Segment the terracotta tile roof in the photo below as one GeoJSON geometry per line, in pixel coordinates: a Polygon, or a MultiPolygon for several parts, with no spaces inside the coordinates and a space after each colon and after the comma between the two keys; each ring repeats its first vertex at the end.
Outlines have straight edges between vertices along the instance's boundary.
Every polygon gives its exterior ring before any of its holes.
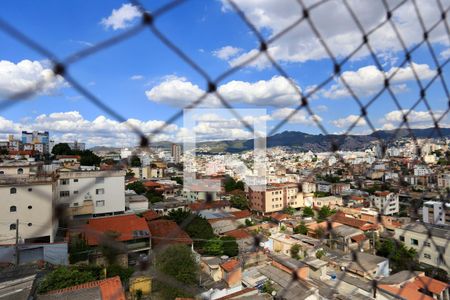
{"type": "Polygon", "coordinates": [[[128,215],[122,215],[89,219],[87,224],[85,226],[85,235],[88,245],[98,245],[102,236],[105,232],[112,231],[121,234],[115,239],[118,241],[125,241],[134,240],[136,237],[136,231],[139,231],[139,238],[145,237],[145,233],[150,236],[149,228],[145,218],[141,218],[133,214],[128,215]]]}
{"type": "Polygon", "coordinates": [[[276,212],[271,214],[271,218],[272,218],[278,221],[283,221],[281,220],[289,219],[290,217],[290,215],[282,213],[278,213],[276,212]]]}
{"type": "Polygon", "coordinates": [[[160,219],[162,220],[155,220],[148,223],[152,238],[152,246],[155,247],[160,245],[164,245],[180,243],[189,245],[193,242],[189,235],[179,227],[177,223],[171,220],[166,220],[160,219]]]}
{"type": "Polygon", "coordinates": [[[241,210],[243,211],[239,211],[231,212],[232,216],[233,214],[236,219],[238,219],[247,218],[251,216],[253,214],[248,210],[241,210]]]}
{"type": "Polygon", "coordinates": [[[225,200],[221,200],[217,201],[214,201],[210,202],[200,201],[189,204],[189,207],[191,211],[196,211],[210,209],[216,209],[223,208],[229,206],[229,202],[225,200]]]}
{"type": "Polygon", "coordinates": [[[162,185],[158,183],[151,181],[146,181],[142,183],[144,184],[143,185],[146,187],[152,188],[161,187],[162,185]]]}
{"type": "Polygon", "coordinates": [[[358,219],[345,216],[345,213],[339,211],[334,215],[330,219],[334,222],[336,222],[356,228],[365,231],[365,230],[376,229],[379,227],[375,224],[371,224],[366,221],[358,219]]]}
{"type": "Polygon", "coordinates": [[[367,238],[364,234],[361,234],[353,236],[350,238],[354,241],[358,243],[367,239],[367,238]]]}
{"type": "Polygon", "coordinates": [[[414,299],[429,300],[433,300],[433,298],[429,296],[418,291],[418,287],[416,284],[412,283],[408,283],[400,287],[398,287],[394,285],[386,285],[382,284],[377,286],[382,290],[384,290],[401,297],[404,299],[414,299]]]}
{"type": "Polygon", "coordinates": [[[235,229],[237,230],[233,230],[226,232],[223,233],[224,235],[236,238],[237,240],[242,239],[251,238],[251,236],[246,230],[242,229],[235,229]]]}
{"type": "Polygon", "coordinates": [[[124,300],[126,299],[121,282],[119,275],[114,277],[96,281],[89,282],[74,286],[62,289],[56,290],[51,291],[44,295],[53,295],[58,294],[62,298],[64,298],[64,294],[72,293],[86,289],[99,288],[101,293],[101,300],[110,300],[115,299],[120,300],[124,300]]]}
{"type": "Polygon", "coordinates": [[[239,266],[240,266],[240,262],[236,259],[232,259],[228,261],[224,263],[223,263],[220,265],[222,269],[223,269],[227,272],[230,272],[234,270],[239,266]]]}
{"type": "Polygon", "coordinates": [[[156,219],[160,217],[156,212],[152,210],[149,210],[143,213],[143,217],[148,221],[151,221],[156,219]]]}
{"type": "Polygon", "coordinates": [[[228,295],[220,298],[217,300],[221,300],[234,299],[234,298],[257,290],[256,288],[245,288],[239,291],[228,295]]]}
{"type": "Polygon", "coordinates": [[[426,288],[427,289],[434,294],[439,294],[445,290],[450,287],[449,285],[445,283],[426,276],[419,276],[414,281],[417,286],[424,289],[426,288]]]}
{"type": "Polygon", "coordinates": [[[355,196],[351,196],[350,198],[351,200],[360,201],[364,201],[364,198],[363,197],[355,196]]]}

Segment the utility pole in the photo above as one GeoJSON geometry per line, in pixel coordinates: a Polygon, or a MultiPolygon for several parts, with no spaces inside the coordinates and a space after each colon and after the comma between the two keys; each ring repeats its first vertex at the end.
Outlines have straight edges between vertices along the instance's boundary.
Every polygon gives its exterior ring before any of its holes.
{"type": "Polygon", "coordinates": [[[15,255],[16,267],[18,267],[19,263],[19,250],[18,246],[19,238],[19,221],[20,220],[16,219],[16,231],[15,248],[15,255]]]}

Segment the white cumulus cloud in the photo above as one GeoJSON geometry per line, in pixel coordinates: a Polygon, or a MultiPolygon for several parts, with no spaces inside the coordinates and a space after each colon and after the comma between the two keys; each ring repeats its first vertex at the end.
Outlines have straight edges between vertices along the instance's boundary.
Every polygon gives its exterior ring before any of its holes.
{"type": "Polygon", "coordinates": [[[231,46],[225,46],[221,48],[214,51],[213,50],[213,55],[223,60],[227,60],[232,57],[236,56],[238,53],[242,51],[242,49],[240,48],[235,47],[231,46]]]}
{"type": "Polygon", "coordinates": [[[365,119],[364,118],[360,118],[360,116],[356,115],[349,115],[346,117],[331,121],[332,122],[330,123],[339,128],[348,128],[353,124],[356,122],[355,127],[365,126],[367,124],[365,119]]]}
{"type": "MultiPolygon", "coordinates": [[[[222,95],[224,99],[231,103],[241,103],[250,104],[254,106],[268,106],[279,107],[290,106],[299,104],[299,98],[294,87],[284,78],[280,76],[275,76],[268,80],[261,80],[254,82],[250,82],[234,80],[224,84],[218,87],[218,92],[222,95]]],[[[183,77],[168,76],[158,85],[145,92],[147,97],[151,101],[178,107],[183,107],[191,103],[200,97],[206,92],[202,88],[183,77]]],[[[214,96],[208,95],[204,102],[206,107],[217,107],[221,105],[219,100],[214,96]]]]}
{"type": "Polygon", "coordinates": [[[114,30],[122,29],[130,26],[135,19],[140,17],[141,14],[137,7],[131,4],[127,3],[122,5],[119,9],[113,9],[111,15],[106,18],[103,18],[100,23],[107,29],[110,28],[114,30]]]}
{"type": "Polygon", "coordinates": [[[0,60],[0,96],[5,97],[11,96],[23,92],[31,92],[41,94],[50,94],[59,88],[64,87],[64,79],[60,76],[55,76],[52,70],[44,65],[42,62],[37,61],[23,60],[17,63],[5,60],[0,60]]]}

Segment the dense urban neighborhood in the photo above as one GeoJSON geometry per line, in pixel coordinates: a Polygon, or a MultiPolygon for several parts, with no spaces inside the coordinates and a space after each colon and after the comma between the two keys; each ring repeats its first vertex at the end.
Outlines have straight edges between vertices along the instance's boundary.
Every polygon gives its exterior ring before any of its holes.
{"type": "Polygon", "coordinates": [[[224,299],[373,299],[449,299],[449,272],[450,206],[448,200],[450,188],[450,152],[448,139],[418,139],[400,138],[383,149],[375,140],[359,151],[315,152],[280,146],[267,148],[265,184],[263,188],[246,183],[255,174],[251,168],[253,151],[208,153],[207,145],[198,150],[195,165],[183,166],[185,153],[181,144],[144,148],[95,148],[88,150],[83,142],[55,143],[48,132],[24,132],[19,140],[13,136],[1,142],[0,183],[1,204],[0,257],[1,271],[0,298],[11,299],[80,299],[173,299],[177,298],[224,299]],[[187,169],[196,173],[197,178],[220,181],[221,191],[211,191],[184,185],[183,177],[187,169]]]}

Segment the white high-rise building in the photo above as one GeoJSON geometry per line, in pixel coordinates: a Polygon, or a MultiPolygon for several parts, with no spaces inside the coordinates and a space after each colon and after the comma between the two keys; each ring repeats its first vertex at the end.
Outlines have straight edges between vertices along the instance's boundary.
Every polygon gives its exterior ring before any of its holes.
{"type": "Polygon", "coordinates": [[[181,146],[177,144],[172,144],[171,151],[171,153],[173,160],[174,163],[178,163],[180,162],[181,154],[181,146]]]}
{"type": "Polygon", "coordinates": [[[438,201],[425,201],[422,209],[423,211],[423,221],[424,223],[444,225],[450,223],[450,203],[446,203],[438,201]]]}
{"type": "Polygon", "coordinates": [[[387,191],[377,191],[374,195],[370,196],[370,199],[374,207],[375,207],[384,215],[391,215],[399,212],[399,198],[398,194],[387,191]]]}

